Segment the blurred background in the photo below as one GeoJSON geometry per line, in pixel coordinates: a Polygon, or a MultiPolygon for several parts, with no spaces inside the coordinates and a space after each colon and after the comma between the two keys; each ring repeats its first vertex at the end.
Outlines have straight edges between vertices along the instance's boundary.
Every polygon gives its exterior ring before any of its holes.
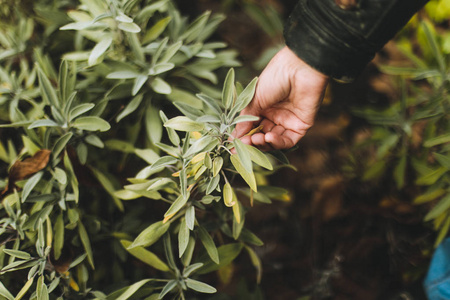
{"type": "MultiPolygon", "coordinates": [[[[444,224],[448,216],[445,210],[428,214],[445,193],[429,196],[432,192],[448,186],[448,169],[440,176],[429,175],[441,167],[434,153],[439,152],[448,158],[449,142],[433,143],[433,139],[448,132],[448,112],[442,111],[439,117],[428,115],[429,111],[438,112],[427,102],[440,101],[448,107],[448,77],[448,55],[450,51],[449,19],[450,1],[430,1],[393,40],[388,43],[355,82],[348,84],[331,82],[315,124],[294,150],[286,154],[295,170],[286,168],[267,178],[273,185],[284,187],[290,191],[290,198],[254,207],[247,216],[248,225],[266,244],[256,249],[262,260],[263,269],[261,285],[255,285],[255,270],[246,256],[230,266],[229,274],[222,274],[222,288],[235,294],[233,299],[426,299],[422,284],[434,248],[446,234],[449,226],[444,224]],[[246,274],[244,278],[230,274],[246,274]]],[[[237,70],[241,81],[258,75],[271,58],[283,45],[282,26],[297,1],[279,0],[253,1],[249,0],[197,1],[179,1],[180,9],[195,15],[207,10],[224,13],[227,17],[218,31],[219,36],[239,52],[243,67],[237,70]]]]}

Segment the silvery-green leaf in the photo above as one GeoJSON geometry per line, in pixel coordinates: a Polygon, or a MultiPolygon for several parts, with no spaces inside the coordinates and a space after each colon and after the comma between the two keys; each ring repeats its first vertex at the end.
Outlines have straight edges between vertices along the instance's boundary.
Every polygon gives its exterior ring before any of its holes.
{"type": "Polygon", "coordinates": [[[172,215],[178,212],[187,202],[188,198],[186,198],[180,195],[172,204],[169,209],[168,209],[164,215],[164,217],[167,217],[172,215]]]}
{"type": "Polygon", "coordinates": [[[86,136],[84,140],[85,142],[98,148],[104,148],[104,144],[102,140],[96,135],[92,134],[86,136]]]}
{"type": "Polygon", "coordinates": [[[54,176],[57,181],[62,185],[68,184],[67,183],[67,175],[65,171],[63,169],[56,167],[55,170],[54,176]]]}
{"type": "Polygon", "coordinates": [[[238,239],[239,236],[244,224],[243,220],[242,222],[243,217],[243,213],[240,202],[236,200],[237,201],[233,204],[232,209],[234,217],[233,222],[233,237],[234,239],[238,239]]]}
{"type": "Polygon", "coordinates": [[[262,167],[263,167],[269,170],[273,170],[273,168],[272,164],[265,154],[258,149],[254,147],[249,145],[245,145],[245,147],[250,155],[251,160],[262,167]]]}
{"type": "Polygon", "coordinates": [[[165,233],[166,233],[170,226],[170,223],[164,223],[161,221],[159,221],[151,225],[141,232],[138,236],[128,248],[128,249],[132,249],[135,247],[143,246],[141,247],[147,247],[153,244],[165,233]]]}
{"type": "Polygon", "coordinates": [[[206,147],[210,145],[210,143],[215,142],[217,142],[213,144],[219,144],[219,142],[217,139],[207,135],[202,137],[193,143],[189,149],[184,153],[184,157],[189,157],[203,151],[206,147]]]}
{"type": "Polygon", "coordinates": [[[159,63],[164,63],[169,61],[178,51],[181,47],[182,45],[182,41],[178,41],[178,42],[173,44],[167,48],[164,54],[159,61],[159,63]]]}
{"type": "Polygon", "coordinates": [[[55,222],[54,229],[53,250],[54,256],[57,261],[60,257],[61,253],[64,243],[64,230],[65,232],[64,225],[63,215],[61,212],[57,217],[55,222]]]}
{"type": "Polygon", "coordinates": [[[158,299],[163,299],[164,296],[171,291],[177,286],[177,280],[170,280],[163,288],[160,294],[159,295],[158,299]]]}
{"type": "Polygon", "coordinates": [[[63,103],[66,103],[71,96],[72,93],[74,93],[74,90],[76,78],[76,68],[73,62],[70,63],[66,60],[62,60],[60,67],[58,83],[60,99],[61,99],[63,103]]]}
{"type": "Polygon", "coordinates": [[[152,179],[151,183],[152,182],[150,186],[147,189],[148,191],[153,190],[158,190],[169,187],[170,186],[176,186],[176,184],[172,179],[163,177],[163,178],[157,179],[153,181],[152,179]]]}
{"type": "Polygon", "coordinates": [[[132,96],[134,96],[139,92],[143,85],[147,82],[148,78],[148,76],[144,75],[140,75],[136,78],[135,79],[134,84],[132,90],[132,96]]]}
{"type": "Polygon", "coordinates": [[[222,102],[224,107],[228,109],[232,106],[235,93],[235,88],[234,84],[235,78],[235,73],[233,68],[231,68],[228,72],[223,86],[222,97],[222,102]]]}
{"type": "Polygon", "coordinates": [[[202,115],[196,119],[197,122],[206,123],[221,123],[221,121],[219,117],[218,116],[210,115],[202,115]]]}
{"type": "Polygon", "coordinates": [[[89,116],[85,117],[81,117],[76,119],[71,125],[76,128],[89,131],[107,131],[111,128],[110,124],[106,121],[98,117],[92,116],[89,116]]]}
{"type": "Polygon", "coordinates": [[[183,219],[180,224],[180,226],[178,234],[179,256],[181,258],[185,251],[187,247],[189,241],[190,231],[188,227],[187,226],[186,221],[187,220],[183,219]]]}
{"type": "Polygon", "coordinates": [[[94,65],[98,63],[98,61],[108,49],[112,43],[113,40],[111,36],[106,36],[96,44],[91,53],[88,60],[88,65],[90,66],[94,65]]]}
{"type": "MultiPolygon", "coordinates": [[[[211,169],[213,166],[212,160],[210,155],[208,154],[210,153],[206,153],[206,155],[204,157],[203,163],[205,167],[208,167],[206,168],[211,169]]],[[[218,174],[219,173],[214,173],[213,171],[213,176],[216,177],[214,176],[218,174]]]]}
{"type": "Polygon", "coordinates": [[[244,168],[240,160],[237,155],[231,155],[230,159],[237,172],[239,173],[253,191],[257,192],[257,188],[256,181],[253,171],[249,172],[244,168]]]}
{"type": "Polygon", "coordinates": [[[104,144],[105,144],[106,147],[113,150],[120,151],[126,153],[131,153],[135,152],[135,149],[132,143],[121,140],[115,139],[109,139],[111,140],[106,140],[104,144]]]}
{"type": "Polygon", "coordinates": [[[168,120],[164,125],[166,127],[172,128],[172,129],[180,131],[184,131],[188,132],[193,131],[200,131],[204,129],[204,124],[199,122],[193,121],[187,117],[181,116],[179,116],[168,120]]]}
{"type": "Polygon", "coordinates": [[[190,265],[185,268],[183,272],[183,276],[185,277],[189,277],[190,273],[191,274],[203,266],[203,263],[196,263],[191,265],[190,265]]]}
{"type": "Polygon", "coordinates": [[[118,198],[122,200],[133,200],[141,197],[141,194],[128,190],[119,190],[115,192],[114,191],[114,195],[118,198]]]}
{"type": "Polygon", "coordinates": [[[77,117],[87,112],[96,106],[92,103],[85,103],[83,104],[78,105],[70,110],[68,117],[68,121],[70,122],[77,117]]]}
{"type": "Polygon", "coordinates": [[[133,21],[133,19],[126,15],[122,13],[119,13],[118,16],[116,16],[115,20],[120,22],[127,23],[132,23],[133,21]]]}
{"type": "Polygon", "coordinates": [[[244,108],[250,103],[253,98],[255,92],[258,79],[256,76],[245,88],[240,94],[238,97],[237,102],[242,109],[244,108]]]}
{"type": "MultiPolygon", "coordinates": [[[[154,65],[157,63],[160,56],[166,47],[167,43],[168,45],[169,37],[165,37],[161,42],[152,44],[157,45],[157,47],[155,52],[153,55],[151,60],[151,64],[154,65]]],[[[151,43],[147,48],[150,46],[153,46],[151,43]]]]}
{"type": "Polygon", "coordinates": [[[3,249],[3,252],[9,255],[17,258],[26,260],[31,259],[31,255],[27,252],[22,251],[18,250],[8,249],[3,249]]]}
{"type": "Polygon", "coordinates": [[[216,53],[215,55],[214,51],[210,50],[204,50],[200,51],[200,52],[196,54],[196,57],[212,59],[216,58],[216,53]]]}
{"type": "Polygon", "coordinates": [[[91,52],[89,51],[72,51],[74,52],[69,52],[64,54],[62,57],[62,59],[72,61],[84,61],[88,60],[91,52]]]}
{"type": "Polygon", "coordinates": [[[132,79],[140,76],[142,75],[134,71],[128,70],[123,70],[121,71],[117,71],[110,73],[106,76],[106,78],[111,79],[132,79]]]}
{"type": "Polygon", "coordinates": [[[203,165],[203,167],[202,165],[195,175],[194,179],[196,180],[207,170],[206,166],[203,165]]]}
{"type": "Polygon", "coordinates": [[[180,182],[180,189],[181,193],[184,198],[188,198],[189,197],[188,193],[189,193],[187,189],[187,177],[186,170],[184,167],[180,172],[179,178],[180,182]]]}
{"type": "Polygon", "coordinates": [[[151,42],[158,38],[166,28],[167,26],[170,22],[172,18],[173,17],[168,16],[160,20],[148,30],[146,32],[142,40],[142,44],[146,44],[151,42]]]}
{"type": "Polygon", "coordinates": [[[141,31],[141,29],[137,24],[133,23],[125,23],[121,22],[123,23],[119,23],[118,28],[124,31],[133,33],[137,33],[141,31]]]}
{"type": "Polygon", "coordinates": [[[109,12],[105,13],[104,13],[96,16],[92,21],[92,23],[95,23],[104,19],[111,18],[112,16],[113,15],[109,12]]]}
{"type": "Polygon", "coordinates": [[[22,202],[25,202],[26,199],[37,184],[41,179],[43,175],[43,172],[41,171],[39,172],[38,172],[28,179],[23,188],[22,195],[22,202]]]}
{"type": "Polygon", "coordinates": [[[216,263],[217,264],[219,264],[219,256],[217,248],[213,240],[208,232],[203,227],[199,226],[198,231],[199,237],[207,252],[212,261],[216,263]]]}
{"type": "Polygon", "coordinates": [[[157,108],[153,106],[151,102],[149,104],[147,101],[147,107],[145,113],[145,126],[147,134],[148,137],[151,142],[155,144],[160,142],[162,137],[163,131],[163,126],[161,121],[159,117],[158,110],[157,108]]]}
{"type": "Polygon", "coordinates": [[[188,70],[190,74],[191,74],[199,78],[205,79],[209,81],[213,84],[216,85],[218,81],[217,75],[213,72],[209,70],[202,68],[204,67],[199,67],[195,65],[191,65],[186,67],[186,70],[188,70]]]}
{"type": "Polygon", "coordinates": [[[153,150],[151,149],[135,149],[134,151],[136,155],[147,162],[147,163],[152,164],[158,160],[159,158],[158,154],[153,150]]]}
{"type": "Polygon", "coordinates": [[[170,146],[162,143],[155,143],[155,147],[156,146],[163,151],[172,156],[175,157],[179,156],[180,154],[179,148],[170,146]]]}
{"type": "Polygon", "coordinates": [[[214,159],[212,167],[213,176],[217,176],[222,168],[223,164],[223,158],[219,156],[214,159]]]}
{"type": "Polygon", "coordinates": [[[234,125],[243,122],[254,122],[259,120],[260,118],[256,116],[248,115],[241,115],[243,116],[239,116],[234,119],[231,125],[234,125]]]}
{"type": "Polygon", "coordinates": [[[61,113],[59,109],[54,106],[51,106],[51,113],[53,117],[53,118],[57,123],[61,124],[65,124],[66,122],[66,120],[61,113]]]}
{"type": "Polygon", "coordinates": [[[133,296],[141,287],[150,281],[154,280],[152,279],[144,279],[133,284],[126,288],[126,290],[118,297],[113,299],[118,300],[126,300],[133,296]]]}
{"type": "Polygon", "coordinates": [[[159,158],[156,162],[151,165],[152,169],[156,169],[158,168],[163,167],[174,164],[178,162],[178,159],[175,158],[171,156],[165,156],[160,158],[159,158]]]}
{"type": "Polygon", "coordinates": [[[224,203],[227,207],[231,207],[235,204],[237,200],[233,190],[230,184],[231,183],[226,182],[223,188],[223,195],[224,203]]]}
{"type": "Polygon", "coordinates": [[[95,270],[94,264],[94,260],[91,245],[87,232],[82,222],[80,221],[78,221],[78,230],[79,236],[85,251],[86,251],[87,255],[87,258],[89,263],[93,270],[94,268],[95,270]]]}
{"type": "Polygon", "coordinates": [[[196,109],[189,105],[181,102],[175,102],[174,105],[185,115],[191,119],[194,120],[201,116],[202,114],[202,112],[200,110],[196,109]]]}
{"type": "Polygon", "coordinates": [[[19,292],[14,299],[16,300],[20,300],[27,292],[33,283],[34,279],[34,277],[32,277],[24,284],[22,288],[19,292]]]}
{"type": "Polygon", "coordinates": [[[220,179],[220,176],[214,176],[209,182],[207,186],[206,193],[208,195],[214,191],[217,187],[219,183],[220,179]]]}
{"type": "Polygon", "coordinates": [[[52,149],[52,153],[54,157],[58,157],[61,152],[65,147],[66,145],[73,135],[73,133],[71,132],[67,132],[67,133],[60,137],[55,143],[52,149]]]}
{"type": "Polygon", "coordinates": [[[51,83],[41,68],[42,67],[38,67],[38,74],[39,84],[41,95],[45,102],[54,107],[59,108],[59,101],[56,92],[51,83]]]}
{"type": "Polygon", "coordinates": [[[44,120],[39,120],[35,121],[27,127],[29,128],[27,129],[31,129],[41,127],[56,127],[61,126],[52,120],[48,119],[42,119],[44,120]]]}
{"type": "Polygon", "coordinates": [[[252,162],[248,149],[246,148],[244,143],[239,139],[234,139],[233,142],[234,145],[237,153],[239,157],[241,163],[247,172],[252,172],[252,162]]]}
{"type": "Polygon", "coordinates": [[[207,11],[191,23],[187,29],[183,34],[181,38],[186,40],[187,44],[195,40],[202,32],[202,31],[206,24],[210,16],[211,12],[207,11]]]}
{"type": "Polygon", "coordinates": [[[176,66],[172,63],[170,63],[164,62],[166,63],[159,63],[154,66],[149,70],[148,75],[152,75],[152,76],[160,74],[168,71],[173,69],[176,66]]]}
{"type": "Polygon", "coordinates": [[[150,85],[154,91],[160,94],[170,94],[172,90],[170,85],[165,81],[162,79],[158,77],[157,77],[152,80],[150,85]]]}
{"type": "Polygon", "coordinates": [[[222,110],[215,99],[203,94],[196,94],[196,96],[204,102],[216,115],[220,115],[222,114],[222,110]]]}
{"type": "Polygon", "coordinates": [[[132,99],[127,105],[121,113],[117,116],[116,121],[117,122],[118,122],[136,110],[139,106],[142,101],[143,97],[143,95],[141,94],[132,99]]]}
{"type": "MultiPolygon", "coordinates": [[[[178,135],[173,128],[166,127],[166,130],[168,134],[170,140],[174,146],[178,146],[180,143],[180,139],[178,135]]],[[[163,123],[167,122],[168,120],[167,116],[166,116],[162,110],[160,112],[160,117],[163,123]]]]}
{"type": "Polygon", "coordinates": [[[185,214],[186,224],[189,229],[192,230],[194,229],[195,219],[195,210],[194,206],[192,206],[187,209],[185,214]]]}
{"type": "Polygon", "coordinates": [[[169,267],[158,257],[153,253],[147,250],[142,247],[135,247],[130,249],[132,242],[124,240],[120,241],[123,247],[132,255],[148,265],[149,265],[154,268],[165,272],[169,271],[169,267]]]}
{"type": "Polygon", "coordinates": [[[175,103],[181,103],[185,104],[198,111],[199,110],[203,108],[203,104],[201,100],[196,97],[195,96],[195,95],[188,91],[177,88],[172,88],[172,93],[167,96],[167,98],[171,101],[175,103]]]}
{"type": "Polygon", "coordinates": [[[185,281],[187,286],[191,289],[201,293],[215,293],[217,292],[216,288],[213,287],[207,284],[206,283],[191,279],[192,278],[187,278],[185,281]]]}
{"type": "Polygon", "coordinates": [[[65,25],[61,27],[60,26],[60,30],[83,30],[87,28],[92,25],[92,22],[90,21],[86,22],[73,22],[65,25]]]}
{"type": "Polygon", "coordinates": [[[236,88],[236,93],[238,97],[242,92],[244,89],[244,88],[240,82],[236,82],[235,86],[236,88]]]}
{"type": "Polygon", "coordinates": [[[235,115],[248,106],[248,105],[252,100],[254,96],[258,79],[259,78],[254,78],[238,96],[235,104],[228,115],[229,118],[233,118],[234,116],[235,115]]]}

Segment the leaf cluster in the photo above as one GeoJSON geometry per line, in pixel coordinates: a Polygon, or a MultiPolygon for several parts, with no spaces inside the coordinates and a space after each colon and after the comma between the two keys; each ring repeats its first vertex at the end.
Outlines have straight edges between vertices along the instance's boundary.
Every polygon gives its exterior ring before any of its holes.
{"type": "Polygon", "coordinates": [[[228,266],[245,249],[257,271],[258,281],[261,275],[261,262],[252,247],[262,245],[261,240],[245,227],[246,199],[268,203],[272,199],[287,197],[287,190],[259,184],[257,177],[272,172],[275,159],[233,138],[232,133],[236,123],[256,120],[254,116],[239,116],[254,96],[257,79],[252,80],[245,88],[236,82],[234,69],[230,69],[222,88],[217,88],[221,69],[240,66],[235,53],[225,43],[209,40],[225,16],[208,12],[191,21],[180,13],[171,0],[79,0],[55,1],[37,0],[24,5],[25,0],[3,20],[0,29],[0,129],[2,136],[0,147],[2,201],[0,207],[0,296],[7,299],[162,299],[170,296],[183,299],[192,292],[213,293],[217,290],[200,277],[228,266]],[[161,215],[157,210],[162,204],[165,210],[161,215]]]}

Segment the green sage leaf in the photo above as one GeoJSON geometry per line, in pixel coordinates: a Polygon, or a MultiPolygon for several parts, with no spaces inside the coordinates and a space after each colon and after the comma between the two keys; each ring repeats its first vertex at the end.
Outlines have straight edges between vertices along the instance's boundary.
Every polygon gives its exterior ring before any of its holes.
{"type": "Polygon", "coordinates": [[[81,117],[76,119],[72,124],[73,127],[84,130],[91,131],[107,131],[111,128],[110,124],[106,121],[98,117],[92,116],[88,116],[86,117],[81,117]]]}
{"type": "Polygon", "coordinates": [[[148,227],[138,235],[138,236],[128,248],[128,249],[132,249],[136,247],[142,246],[143,247],[148,247],[155,243],[160,237],[166,233],[170,226],[170,223],[163,223],[163,221],[158,221],[148,227]]]}

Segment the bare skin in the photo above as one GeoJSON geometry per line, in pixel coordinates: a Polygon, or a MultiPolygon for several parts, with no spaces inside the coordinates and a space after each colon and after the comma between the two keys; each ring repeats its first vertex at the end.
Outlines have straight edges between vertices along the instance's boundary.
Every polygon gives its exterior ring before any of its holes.
{"type": "Polygon", "coordinates": [[[315,116],[321,104],[328,81],[328,77],[310,67],[293,53],[288,47],[284,47],[272,59],[260,75],[253,100],[241,113],[241,115],[252,115],[260,117],[260,121],[240,123],[236,127],[235,136],[241,139],[244,143],[255,146],[262,150],[267,151],[277,149],[288,149],[296,145],[314,123],[315,116]],[[260,125],[264,126],[261,131],[250,136],[245,134],[260,125]]]}

